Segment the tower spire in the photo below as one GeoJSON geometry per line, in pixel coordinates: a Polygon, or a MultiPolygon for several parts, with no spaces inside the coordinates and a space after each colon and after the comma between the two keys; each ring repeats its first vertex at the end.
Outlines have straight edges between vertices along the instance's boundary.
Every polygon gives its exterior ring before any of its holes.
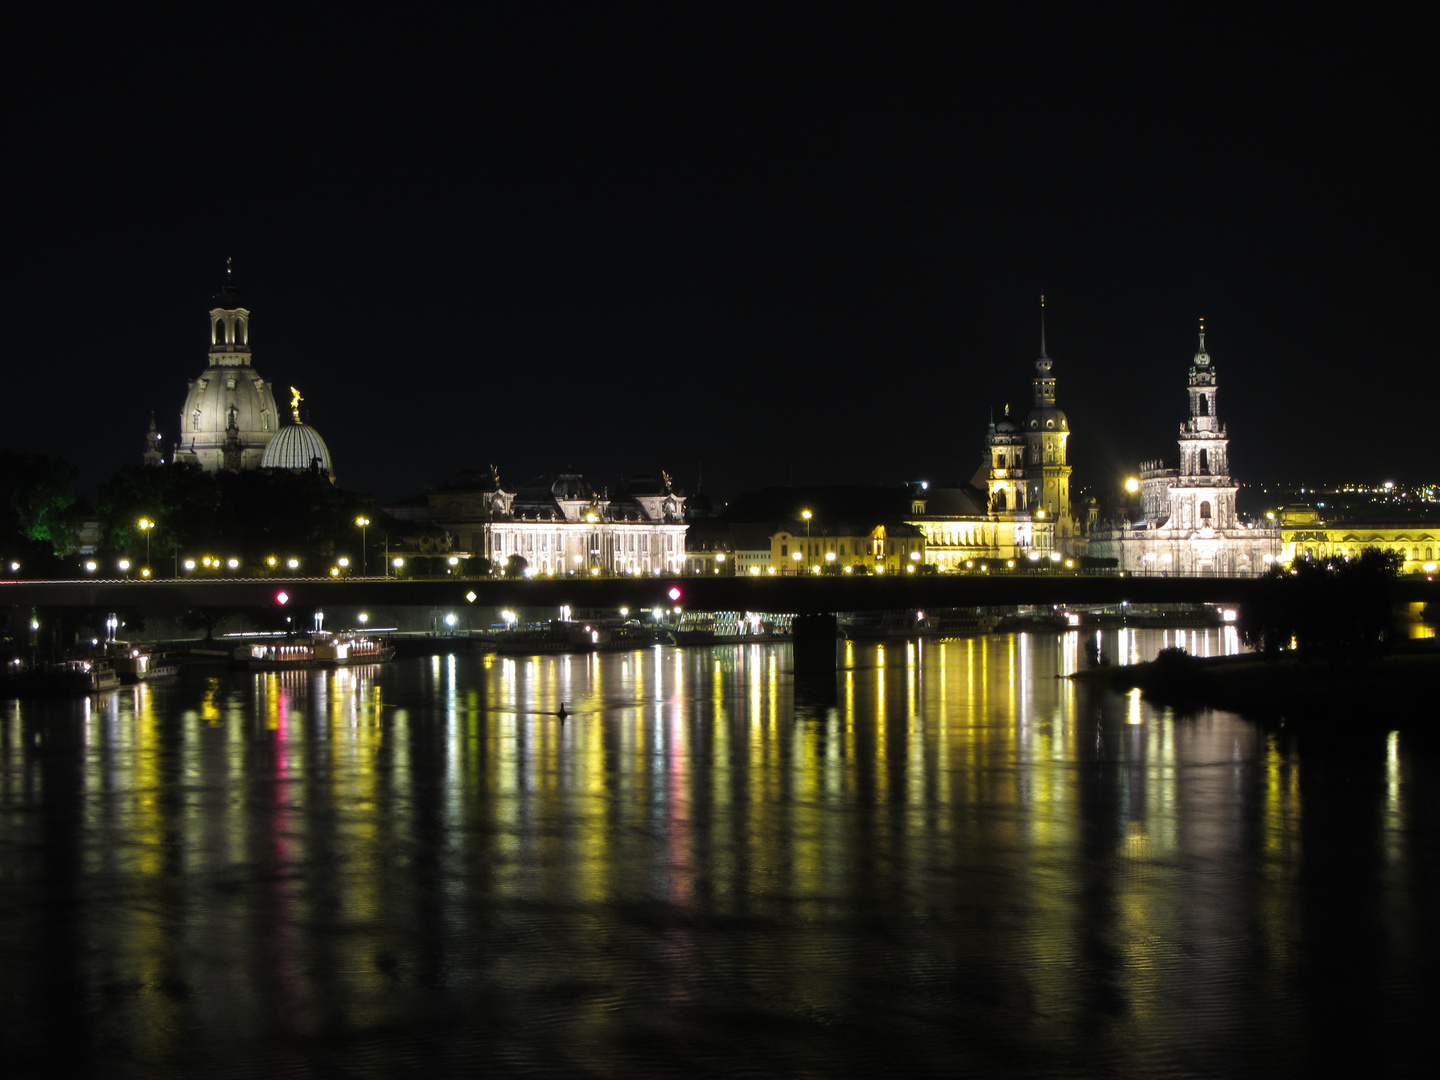
{"type": "MultiPolygon", "coordinates": [[[[1046,350],[1044,309],[1045,305],[1045,297],[1043,292],[1040,297],[1041,350],[1040,355],[1042,359],[1048,358],[1046,350]]],[[[1202,343],[1203,341],[1203,319],[1202,321],[1202,343]]]]}

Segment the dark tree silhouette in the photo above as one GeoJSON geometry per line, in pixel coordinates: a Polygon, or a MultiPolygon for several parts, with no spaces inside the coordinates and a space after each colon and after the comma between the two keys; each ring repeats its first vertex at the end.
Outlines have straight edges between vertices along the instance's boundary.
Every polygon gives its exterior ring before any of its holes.
{"type": "Polygon", "coordinates": [[[1393,634],[1393,598],[1391,585],[1397,579],[1403,559],[1396,552],[1367,547],[1358,558],[1298,559],[1287,568],[1276,567],[1266,576],[1260,596],[1242,609],[1240,628],[1242,640],[1270,658],[1288,650],[1337,662],[1369,659],[1391,642],[1393,634]]]}

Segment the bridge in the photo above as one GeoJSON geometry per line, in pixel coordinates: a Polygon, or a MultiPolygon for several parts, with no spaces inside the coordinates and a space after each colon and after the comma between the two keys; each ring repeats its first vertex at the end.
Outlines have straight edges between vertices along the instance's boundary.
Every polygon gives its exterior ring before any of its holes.
{"type": "MultiPolygon", "coordinates": [[[[1240,606],[1258,593],[1261,578],[1096,575],[1043,573],[918,575],[871,577],[678,577],[486,579],[296,578],[32,581],[0,580],[0,606],[81,607],[115,610],[127,607],[190,608],[205,606],[323,608],[330,606],[412,606],[459,609],[468,606],[597,609],[680,607],[690,611],[740,611],[798,615],[887,610],[1024,605],[1110,605],[1122,603],[1210,603],[1240,606]]],[[[1440,598],[1440,585],[1418,575],[1394,581],[1392,595],[1395,602],[1429,602],[1440,598]]]]}

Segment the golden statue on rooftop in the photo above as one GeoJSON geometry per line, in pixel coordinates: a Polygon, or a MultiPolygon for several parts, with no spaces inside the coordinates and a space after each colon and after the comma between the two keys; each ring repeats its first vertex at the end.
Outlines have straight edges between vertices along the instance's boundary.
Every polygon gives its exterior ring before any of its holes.
{"type": "Polygon", "coordinates": [[[291,403],[292,412],[294,419],[298,425],[301,421],[299,405],[304,400],[297,388],[290,386],[292,396],[291,403]]]}

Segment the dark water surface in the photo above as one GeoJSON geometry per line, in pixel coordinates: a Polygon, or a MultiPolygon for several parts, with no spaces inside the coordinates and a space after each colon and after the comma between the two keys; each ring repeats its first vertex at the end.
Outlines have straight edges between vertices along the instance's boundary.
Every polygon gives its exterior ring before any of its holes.
{"type": "MultiPolygon", "coordinates": [[[[0,1018],[5,1076],[892,1076],[1273,1076],[1426,1074],[1440,1008],[1440,769],[1406,734],[1368,726],[1345,738],[1269,733],[1229,713],[1178,718],[1141,702],[1054,678],[1078,664],[1074,633],[852,647],[833,702],[791,680],[788,648],[754,646],[531,658],[439,658],[344,671],[274,674],[190,671],[178,680],[77,701],[0,702],[0,1018]]],[[[1106,641],[1106,653],[1151,656],[1166,639],[1144,634],[1106,641]]],[[[1226,650],[1234,641],[1214,632],[1184,637],[1193,652],[1226,650]]]]}

